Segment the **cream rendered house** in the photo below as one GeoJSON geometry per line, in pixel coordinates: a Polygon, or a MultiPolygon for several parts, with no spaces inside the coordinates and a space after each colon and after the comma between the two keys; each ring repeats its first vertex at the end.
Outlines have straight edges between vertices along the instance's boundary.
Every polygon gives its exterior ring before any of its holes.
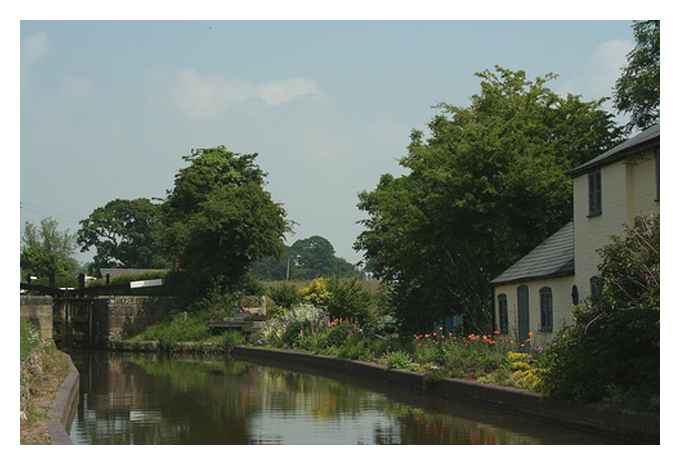
{"type": "Polygon", "coordinates": [[[660,129],[658,123],[608,151],[571,171],[573,179],[573,221],[566,225],[493,280],[494,288],[496,326],[502,333],[511,335],[518,340],[527,340],[531,331],[533,344],[543,345],[549,342],[556,332],[573,321],[572,311],[575,304],[599,291],[598,271],[599,257],[597,250],[610,242],[612,236],[622,233],[624,225],[631,224],[636,216],[659,211],[659,166],[660,129]]]}

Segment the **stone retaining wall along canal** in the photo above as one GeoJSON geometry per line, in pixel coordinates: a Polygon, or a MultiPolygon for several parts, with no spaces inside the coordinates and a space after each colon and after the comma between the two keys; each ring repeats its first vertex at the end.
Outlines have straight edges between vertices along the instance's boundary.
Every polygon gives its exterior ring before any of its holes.
{"type": "Polygon", "coordinates": [[[403,370],[388,369],[372,363],[342,359],[292,351],[238,346],[231,351],[233,357],[254,361],[272,361],[299,368],[338,373],[390,384],[404,389],[452,400],[472,401],[503,410],[543,418],[563,425],[588,431],[603,432],[627,437],[633,443],[659,443],[659,416],[625,413],[620,411],[599,409],[591,406],[564,401],[552,400],[528,391],[458,379],[427,380],[423,375],[403,370]]]}
{"type": "Polygon", "coordinates": [[[53,338],[53,299],[48,296],[29,296],[20,296],[20,319],[31,322],[38,331],[43,340],[48,340],[53,338]]]}
{"type": "Polygon", "coordinates": [[[52,444],[61,445],[66,445],[73,444],[67,432],[73,419],[75,414],[79,396],[79,382],[80,378],[79,373],[73,364],[71,358],[67,354],[69,366],[69,372],[65,379],[59,388],[55,398],[50,407],[48,415],[48,431],[52,444]]]}

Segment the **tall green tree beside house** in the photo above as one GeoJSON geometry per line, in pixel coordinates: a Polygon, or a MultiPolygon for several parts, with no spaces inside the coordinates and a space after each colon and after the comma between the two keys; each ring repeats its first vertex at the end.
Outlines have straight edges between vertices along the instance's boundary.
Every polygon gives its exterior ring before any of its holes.
{"type": "Polygon", "coordinates": [[[190,276],[198,295],[212,287],[226,289],[236,286],[245,275],[251,264],[259,258],[280,254],[285,233],[290,230],[284,207],[273,201],[269,192],[265,190],[266,175],[255,162],[257,154],[239,154],[220,147],[199,149],[182,158],[190,164],[179,170],[175,177],[174,186],[163,205],[166,253],[176,258],[180,268],[190,276]]]}
{"type": "Polygon", "coordinates": [[[627,56],[627,63],[615,85],[615,97],[614,102],[617,109],[630,115],[630,121],[626,127],[628,132],[635,128],[645,129],[659,121],[660,115],[660,21],[653,20],[634,22],[633,27],[636,44],[634,48],[627,56]]]}
{"type": "Polygon", "coordinates": [[[429,136],[413,130],[407,154],[399,162],[409,172],[401,176],[383,175],[374,191],[360,193],[358,207],[367,214],[363,231],[355,241],[355,248],[362,252],[373,273],[387,284],[392,302],[403,325],[412,329],[429,329],[434,322],[454,313],[463,314],[467,330],[490,330],[492,311],[490,280],[511,264],[565,224],[572,215],[572,186],[567,170],[605,151],[620,141],[621,131],[613,121],[613,116],[600,108],[603,100],[585,101],[574,95],[560,96],[548,87],[555,74],[528,80],[525,73],[497,67],[494,71],[479,72],[481,90],[467,107],[444,104],[438,105],[439,113],[428,124],[429,136]]]}
{"type": "Polygon", "coordinates": [[[94,248],[97,252],[93,258],[95,268],[118,266],[130,268],[161,268],[169,266],[168,260],[163,256],[161,242],[162,229],[161,216],[161,207],[145,198],[133,199],[135,200],[116,199],[109,202],[104,206],[97,208],[85,219],[80,222],[77,240],[82,252],[86,252],[94,248]]]}
{"type": "Polygon", "coordinates": [[[40,278],[47,278],[47,284],[54,288],[58,284],[73,285],[78,267],[78,263],[72,256],[75,250],[75,236],[68,231],[60,231],[56,220],[49,218],[45,218],[37,225],[26,223],[22,238],[20,265],[23,273],[30,273],[40,278]]]}

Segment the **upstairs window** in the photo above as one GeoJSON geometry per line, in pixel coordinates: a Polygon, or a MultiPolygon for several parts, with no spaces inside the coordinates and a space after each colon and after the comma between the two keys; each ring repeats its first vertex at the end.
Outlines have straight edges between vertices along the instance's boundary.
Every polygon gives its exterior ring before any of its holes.
{"type": "Polygon", "coordinates": [[[601,215],[602,211],[602,199],[601,176],[601,171],[599,170],[593,172],[588,175],[589,197],[589,216],[592,217],[601,215]]]}
{"type": "Polygon", "coordinates": [[[541,332],[552,332],[553,328],[553,305],[552,292],[550,287],[544,287],[539,290],[540,296],[540,306],[541,332]]]}
{"type": "Polygon", "coordinates": [[[498,296],[499,318],[499,329],[502,334],[507,335],[509,331],[508,324],[508,319],[507,298],[505,294],[501,294],[498,296]]]}

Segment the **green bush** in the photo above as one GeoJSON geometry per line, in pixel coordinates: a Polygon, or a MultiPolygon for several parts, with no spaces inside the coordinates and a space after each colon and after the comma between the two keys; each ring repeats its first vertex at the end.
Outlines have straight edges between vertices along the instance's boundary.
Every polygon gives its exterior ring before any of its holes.
{"type": "Polygon", "coordinates": [[[382,362],[387,368],[392,369],[406,369],[410,367],[412,363],[412,359],[408,353],[400,351],[390,352],[386,354],[382,357],[382,362]]]}
{"type": "Polygon", "coordinates": [[[653,403],[659,395],[660,255],[659,216],[636,218],[634,226],[625,230],[624,234],[599,251],[603,261],[599,268],[603,286],[600,296],[587,301],[574,312],[575,324],[560,332],[546,351],[541,363],[543,367],[543,382],[546,392],[555,397],[588,401],[598,401],[616,393],[615,397],[646,398],[653,403]]]}
{"type": "Polygon", "coordinates": [[[228,351],[239,345],[242,345],[245,341],[243,335],[238,331],[229,330],[224,333],[223,338],[223,344],[226,350],[228,351]]]}
{"type": "Polygon", "coordinates": [[[282,283],[271,287],[267,289],[267,294],[274,302],[278,306],[290,309],[303,301],[296,287],[291,284],[282,283]]]}
{"type": "Polygon", "coordinates": [[[181,312],[171,317],[164,321],[149,326],[143,331],[132,338],[133,340],[142,341],[148,341],[157,340],[162,347],[169,347],[179,342],[187,342],[198,341],[209,337],[210,333],[205,314],[199,315],[193,314],[186,312],[181,312]]]}
{"type": "Polygon", "coordinates": [[[328,282],[328,289],[330,296],[326,303],[325,307],[331,318],[348,318],[362,323],[368,320],[370,315],[373,304],[373,300],[368,290],[356,279],[343,280],[335,278],[328,282]]]}

